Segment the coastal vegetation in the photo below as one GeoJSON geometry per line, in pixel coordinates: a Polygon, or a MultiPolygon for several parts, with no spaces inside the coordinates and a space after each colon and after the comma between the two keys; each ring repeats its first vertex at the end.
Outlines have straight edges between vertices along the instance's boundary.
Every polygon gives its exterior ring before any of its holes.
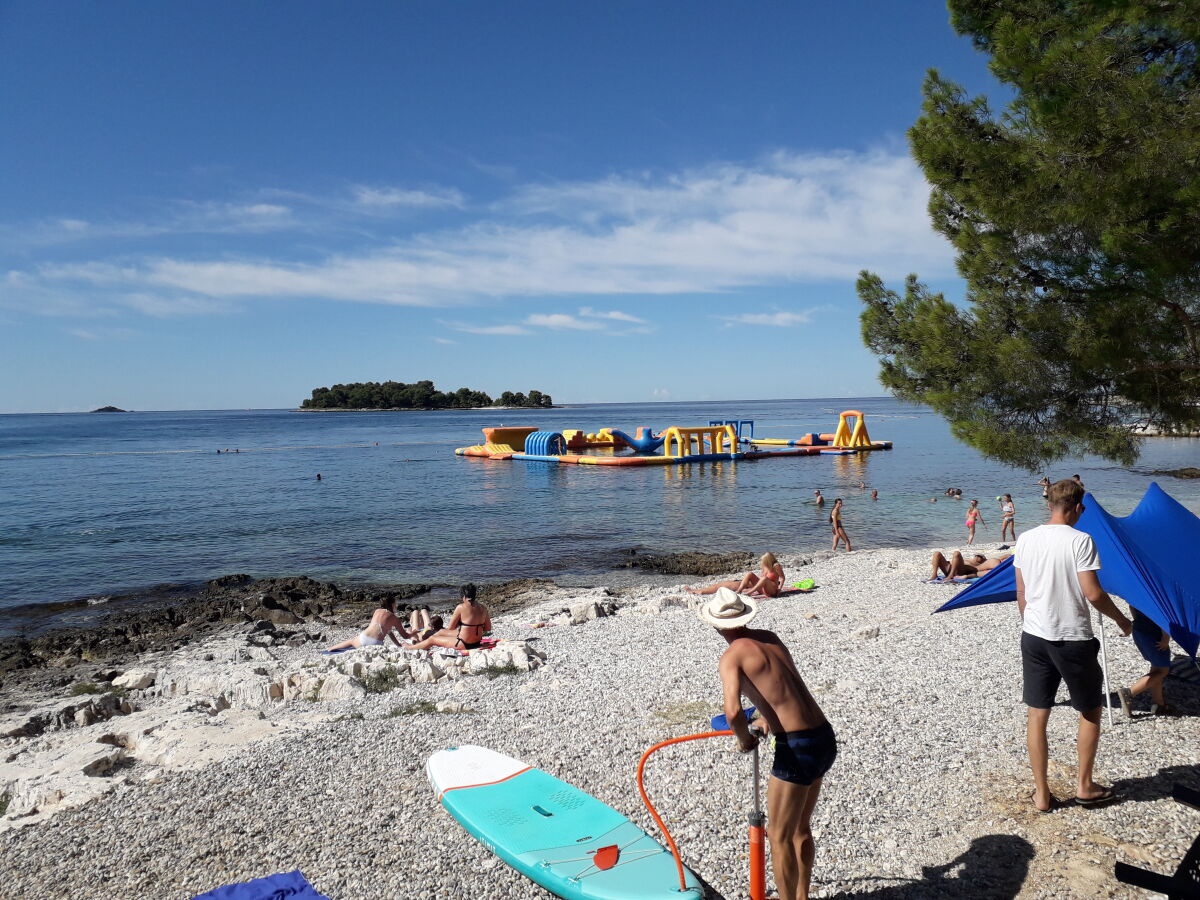
{"type": "Polygon", "coordinates": [[[440,392],[429,379],[410,384],[392,381],[343,384],[314,388],[311,397],[303,401],[300,408],[308,410],[361,409],[465,409],[486,407],[549,408],[553,405],[551,396],[540,391],[518,392],[505,391],[496,400],[484,392],[464,387],[452,392],[440,392]]]}
{"type": "Polygon", "coordinates": [[[388,717],[393,718],[414,715],[429,715],[439,713],[436,702],[428,700],[420,700],[393,708],[388,712],[388,717]]]}
{"type": "Polygon", "coordinates": [[[930,210],[934,227],[954,244],[959,271],[967,282],[966,303],[952,303],[911,275],[901,293],[887,288],[879,276],[864,270],[858,281],[864,342],[881,361],[881,382],[900,398],[927,404],[947,418],[956,436],[991,457],[1033,470],[1059,458],[1093,453],[1128,466],[1140,452],[1135,426],[1151,426],[1168,435],[1200,428],[1200,218],[1194,214],[1200,198],[1200,66],[1196,49],[1200,26],[1193,4],[1088,4],[1054,0],[950,0],[952,26],[990,56],[989,69],[1015,95],[1002,114],[932,70],[925,80],[923,113],[909,133],[912,150],[932,187],[930,210]]]}

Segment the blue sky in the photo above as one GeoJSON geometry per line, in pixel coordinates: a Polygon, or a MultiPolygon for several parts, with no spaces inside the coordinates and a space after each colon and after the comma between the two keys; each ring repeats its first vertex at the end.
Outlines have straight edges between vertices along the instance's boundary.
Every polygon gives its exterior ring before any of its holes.
{"type": "Polygon", "coordinates": [[[111,403],[134,409],[293,407],[315,387],[340,381],[433,379],[441,388],[544,390],[565,402],[879,395],[875,362],[860,345],[854,279],[861,267],[896,282],[912,270],[956,299],[962,292],[949,247],[928,225],[925,182],[908,156],[904,133],[919,113],[922,74],[932,66],[977,92],[994,91],[983,57],[952,32],[939,2],[749,3],[668,2],[97,3],[0,2],[0,247],[1,411],[69,411],[111,403]]]}

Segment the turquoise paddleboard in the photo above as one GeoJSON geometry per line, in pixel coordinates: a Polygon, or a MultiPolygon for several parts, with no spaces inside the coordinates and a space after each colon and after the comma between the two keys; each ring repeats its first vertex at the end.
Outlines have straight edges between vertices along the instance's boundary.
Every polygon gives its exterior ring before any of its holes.
{"type": "Polygon", "coordinates": [[[686,892],[680,889],[677,865],[671,853],[617,811],[569,784],[513,758],[479,746],[466,745],[442,750],[429,758],[425,771],[440,802],[469,833],[518,871],[565,900],[697,900],[703,895],[698,879],[685,868],[686,892]]]}

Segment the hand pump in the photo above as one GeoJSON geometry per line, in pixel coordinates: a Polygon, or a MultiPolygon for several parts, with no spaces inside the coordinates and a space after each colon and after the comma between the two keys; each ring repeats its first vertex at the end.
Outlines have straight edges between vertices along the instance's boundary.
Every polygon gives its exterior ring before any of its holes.
{"type": "Polygon", "coordinates": [[[759,748],[757,742],[753,751],[753,809],[749,816],[749,865],[750,883],[749,890],[750,900],[766,900],[765,850],[766,830],[766,818],[760,808],[760,781],[759,748]]]}
{"type": "MultiPolygon", "coordinates": [[[[760,773],[758,744],[753,751],[753,797],[752,812],[748,815],[749,829],[749,840],[750,900],[766,900],[765,850],[766,830],[766,818],[760,808],[760,773]]],[[[646,762],[653,753],[670,745],[706,738],[732,736],[733,732],[727,728],[726,716],[722,715],[711,720],[715,731],[684,736],[660,742],[647,749],[640,759],[637,770],[637,781],[641,797],[652,817],[662,832],[677,865],[681,892],[687,891],[683,862],[673,839],[646,792],[643,779],[646,762]]],[[[752,706],[746,713],[747,718],[755,712],[752,706]]]]}

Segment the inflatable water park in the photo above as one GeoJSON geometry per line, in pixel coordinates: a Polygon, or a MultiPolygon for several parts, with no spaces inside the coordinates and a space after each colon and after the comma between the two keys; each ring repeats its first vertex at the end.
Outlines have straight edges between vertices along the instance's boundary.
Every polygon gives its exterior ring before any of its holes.
{"type": "Polygon", "coordinates": [[[832,433],[809,433],[795,439],[755,438],[753,420],[710,420],[706,427],[671,426],[657,433],[647,426],[638,427],[634,436],[616,428],[603,428],[593,434],[582,430],[546,431],[531,427],[483,427],[484,443],[455,449],[456,455],[495,460],[517,460],[586,465],[626,466],[675,465],[714,461],[821,455],[848,455],[892,448],[892,442],[871,440],[863,412],[848,409],[840,414],[838,425],[832,433]]]}

